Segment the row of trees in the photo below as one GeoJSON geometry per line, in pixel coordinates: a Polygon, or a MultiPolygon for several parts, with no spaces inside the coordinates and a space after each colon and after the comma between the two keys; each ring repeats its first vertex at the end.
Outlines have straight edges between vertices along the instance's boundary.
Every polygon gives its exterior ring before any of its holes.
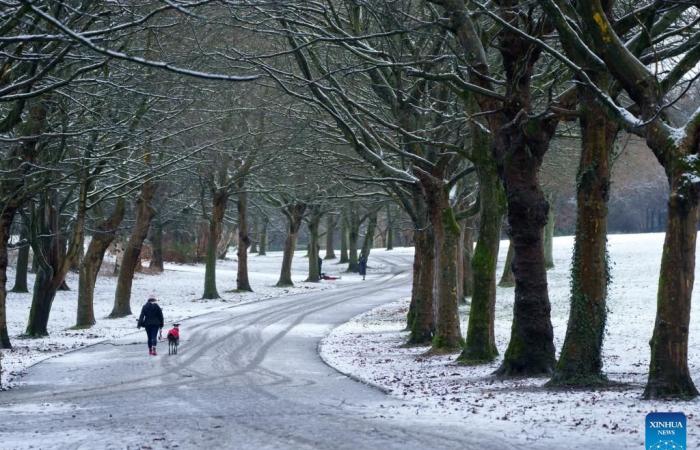
{"type": "Polygon", "coordinates": [[[666,171],[670,187],[666,245],[662,260],[656,324],[651,343],[651,363],[645,398],[697,396],[687,365],[687,335],[694,266],[697,221],[696,166],[699,114],[694,105],[682,118],[668,110],[691,88],[700,52],[696,7],[686,2],[636,2],[495,1],[487,5],[469,1],[435,0],[398,4],[394,2],[317,2],[310,8],[294,3],[242,10],[232,25],[255,26],[271,36],[278,36],[284,63],[261,56],[253,60],[287,93],[322,110],[331,122],[327,125],[380,174],[375,180],[388,187],[414,223],[416,248],[413,298],[408,320],[412,343],[431,343],[434,352],[461,351],[459,360],[470,365],[487,362],[497,357],[493,331],[495,295],[495,266],[502,215],[506,215],[513,252],[512,268],[515,284],[515,303],[511,339],[497,374],[504,376],[551,376],[550,385],[587,386],[605,383],[601,355],[605,325],[608,274],[606,226],[610,170],[616,140],[622,130],[642,137],[666,171]],[[560,360],[555,360],[543,238],[550,211],[538,177],[544,157],[557,134],[573,128],[580,137],[577,189],[576,241],[572,267],[571,314],[560,360]],[[478,237],[472,261],[474,290],[464,344],[457,309],[459,242],[467,219],[479,209],[478,237]],[[433,299],[433,279],[437,276],[437,291],[433,299]]]}
{"type": "MultiPolygon", "coordinates": [[[[469,0],[276,2],[207,0],[198,2],[102,4],[27,2],[12,4],[0,17],[0,44],[5,56],[0,83],[2,136],[4,145],[0,239],[0,286],[4,286],[9,229],[17,213],[33,199],[32,244],[40,258],[34,295],[44,298],[31,314],[47,318],[51,300],[83,238],[85,218],[101,209],[104,222],[89,234],[107,239],[124,208],[119,199],[139,193],[123,264],[134,262],[155,214],[149,205],[168,203],[168,211],[189,211],[197,205],[208,220],[206,297],[217,297],[214,269],[228,199],[236,197],[239,251],[238,289],[250,289],[245,271],[249,194],[279,208],[287,222],[286,254],[291,256],[305,214],[310,229],[310,279],[315,278],[319,225],[336,198],[389,196],[410,222],[416,249],[411,306],[406,320],[411,344],[429,344],[434,352],[459,352],[462,364],[483,364],[498,356],[494,335],[496,261],[504,220],[511,244],[515,305],[510,342],[497,373],[502,376],[550,376],[552,386],[588,386],[606,383],[601,354],[605,325],[608,272],[606,230],[611,168],[622,131],[642,138],[665,171],[670,187],[655,329],[651,342],[651,362],[645,398],[696,397],[687,362],[688,327],[694,274],[700,113],[693,93],[700,50],[699,7],[684,1],[627,1],[495,0],[487,4],[469,0]],[[539,176],[546,153],[566,139],[578,143],[565,165],[577,165],[576,188],[577,213],[568,327],[560,358],[556,361],[546,276],[545,235],[551,235],[552,215],[539,176]],[[70,245],[60,245],[58,206],[65,203],[73,210],[70,245]],[[469,291],[473,295],[464,341],[457,304],[469,291]],[[191,202],[191,190],[199,190],[200,202],[191,202]]],[[[113,316],[127,315],[132,272],[121,270],[113,316]]],[[[357,245],[358,214],[348,214],[349,246],[357,245]]],[[[284,260],[280,285],[289,282],[290,257],[284,260]]],[[[30,334],[46,333],[44,318],[37,329],[27,329],[30,334]]],[[[0,287],[0,311],[4,311],[5,290],[0,287]]]]}

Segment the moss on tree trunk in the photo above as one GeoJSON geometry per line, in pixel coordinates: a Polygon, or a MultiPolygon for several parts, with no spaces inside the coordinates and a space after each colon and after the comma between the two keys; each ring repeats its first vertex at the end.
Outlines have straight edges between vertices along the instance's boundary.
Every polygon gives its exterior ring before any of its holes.
{"type": "Polygon", "coordinates": [[[549,385],[554,386],[588,386],[604,383],[608,380],[603,373],[602,350],[606,319],[606,307],[608,280],[607,242],[607,202],[609,197],[610,175],[610,161],[618,128],[616,124],[608,119],[604,111],[587,91],[581,90],[579,97],[582,105],[581,116],[582,143],[577,182],[577,222],[571,273],[570,311],[566,335],[560,357],[549,385]]]}
{"type": "Polygon", "coordinates": [[[477,172],[480,188],[480,213],[479,232],[476,246],[471,262],[474,279],[474,287],[468,321],[467,337],[464,348],[459,358],[460,362],[467,364],[476,364],[490,362],[498,355],[495,339],[494,323],[495,319],[496,287],[496,267],[499,251],[501,227],[505,206],[505,199],[502,185],[497,173],[494,161],[484,155],[479,161],[477,172]]]}

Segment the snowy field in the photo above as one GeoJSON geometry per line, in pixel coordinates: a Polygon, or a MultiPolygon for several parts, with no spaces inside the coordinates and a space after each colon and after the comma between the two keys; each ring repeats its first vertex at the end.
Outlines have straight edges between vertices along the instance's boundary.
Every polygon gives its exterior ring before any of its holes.
{"type": "MultiPolygon", "coordinates": [[[[456,422],[466,424],[470,429],[498,431],[524,448],[571,448],[638,449],[644,446],[644,417],[651,411],[682,411],[688,416],[688,448],[700,448],[700,400],[689,402],[651,402],[641,400],[648,367],[650,339],[654,325],[657,283],[663,240],[662,234],[608,236],[613,278],[609,294],[609,314],[604,350],[605,369],[610,379],[624,384],[597,391],[554,391],[543,388],[545,378],[531,378],[503,381],[490,376],[501,360],[485,366],[467,367],[454,364],[455,356],[424,356],[428,347],[402,348],[408,334],[404,330],[408,299],[383,306],[360,316],[337,328],[321,343],[320,352],[325,361],[342,372],[389,391],[392,395],[406,400],[407,408],[386,413],[399,415],[409,413],[437,423],[456,422]]],[[[556,348],[560,349],[564,338],[568,316],[569,269],[573,243],[573,237],[561,237],[554,241],[555,268],[548,272],[549,289],[556,348]]],[[[503,354],[509,341],[513,302],[513,288],[497,288],[496,338],[499,351],[503,354]]],[[[696,384],[700,384],[700,291],[696,288],[694,294],[689,347],[690,369],[696,384]]],[[[502,242],[499,263],[500,276],[508,242],[502,242]]],[[[468,307],[462,311],[462,331],[466,334],[468,307]]]]}
{"type": "MultiPolygon", "coordinates": [[[[116,276],[98,276],[95,292],[94,305],[97,324],[90,329],[78,330],[72,329],[76,321],[78,276],[74,273],[69,273],[67,283],[71,290],[58,292],[54,301],[49,322],[49,337],[37,339],[28,339],[21,337],[26,328],[31,302],[31,294],[8,293],[7,304],[8,327],[14,349],[2,351],[2,388],[8,388],[21,382],[21,375],[32,365],[47,358],[109,339],[132,335],[135,342],[145,342],[145,332],[136,329],[136,318],[149,295],[154,295],[163,309],[167,328],[172,322],[226,308],[245,302],[250,302],[306,292],[313,289],[328,289],[343,283],[360,281],[360,277],[355,274],[337,273],[347,265],[336,265],[334,261],[324,261],[323,269],[326,273],[343,275],[341,280],[316,283],[304,283],[308,270],[308,260],[304,257],[305,251],[296,251],[293,263],[292,278],[296,285],[291,288],[275,288],[283,258],[281,252],[270,252],[265,256],[249,255],[249,277],[254,293],[238,293],[230,291],[235,288],[236,270],[236,261],[233,257],[217,263],[217,277],[218,291],[222,298],[217,300],[201,300],[204,282],[204,264],[190,265],[166,264],[164,273],[156,275],[137,273],[134,280],[131,299],[131,308],[134,315],[119,319],[106,319],[112,309],[116,284],[116,276]]],[[[8,268],[8,290],[14,283],[14,269],[8,268]]],[[[29,287],[33,286],[34,276],[29,274],[29,287]]]]}

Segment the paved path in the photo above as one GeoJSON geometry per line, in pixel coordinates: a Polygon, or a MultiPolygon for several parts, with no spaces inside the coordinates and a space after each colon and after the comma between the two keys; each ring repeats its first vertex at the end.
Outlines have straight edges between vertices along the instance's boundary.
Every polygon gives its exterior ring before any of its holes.
{"type": "Polygon", "coordinates": [[[161,344],[159,357],[149,357],[141,335],[132,336],[51,359],[31,369],[25,386],[0,394],[0,447],[4,450],[29,448],[114,449],[379,449],[508,449],[512,447],[478,431],[387,417],[382,414],[388,407],[399,408],[401,403],[372,388],[345,377],[323,363],[317,353],[318,342],[332,328],[377,305],[409,294],[410,288],[410,261],[404,259],[386,274],[370,278],[363,284],[350,284],[326,291],[286,297],[239,306],[189,320],[182,324],[184,338],[178,356],[168,356],[166,347],[161,344]]]}

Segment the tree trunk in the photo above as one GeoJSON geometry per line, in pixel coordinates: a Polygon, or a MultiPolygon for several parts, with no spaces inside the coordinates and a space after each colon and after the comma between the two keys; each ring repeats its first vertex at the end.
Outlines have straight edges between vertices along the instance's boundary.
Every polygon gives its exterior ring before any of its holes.
{"type": "MultiPolygon", "coordinates": [[[[228,253],[229,248],[234,240],[234,238],[237,239],[238,230],[235,226],[228,229],[222,219],[221,228],[217,245],[216,251],[218,260],[224,261],[228,253]]],[[[206,251],[205,256],[206,258],[206,251]]]]}
{"type": "Polygon", "coordinates": [[[466,305],[467,303],[464,294],[464,244],[465,228],[463,223],[460,227],[460,235],[458,240],[456,264],[457,276],[456,293],[459,305],[466,305]]]}
{"type": "Polygon", "coordinates": [[[342,217],[340,220],[341,227],[340,234],[340,255],[339,264],[349,263],[348,246],[348,234],[347,225],[345,217],[342,217]]]}
{"type": "MultiPolygon", "coordinates": [[[[551,320],[551,308],[548,295],[546,271],[544,259],[543,230],[547,219],[548,205],[538,182],[538,173],[548,141],[545,137],[539,149],[525,143],[520,124],[501,131],[496,146],[499,154],[508,155],[503,159],[502,176],[506,192],[508,217],[512,244],[514,248],[513,269],[515,284],[514,312],[510,341],[497,375],[506,376],[525,376],[548,375],[554,371],[555,353],[551,320]]],[[[543,130],[542,133],[550,132],[554,130],[543,130]]]]}
{"type": "Polygon", "coordinates": [[[589,386],[608,382],[603,372],[602,349],[606,319],[606,303],[609,274],[606,243],[607,239],[607,205],[610,183],[610,161],[618,129],[617,125],[607,117],[605,112],[583,87],[580,91],[582,145],[577,180],[577,222],[571,273],[570,311],[566,335],[559,360],[549,384],[559,386],[589,386]]]}
{"type": "Polygon", "coordinates": [[[460,362],[467,364],[479,364],[493,361],[498,354],[495,339],[494,325],[495,321],[496,286],[496,268],[499,251],[501,228],[505,206],[505,198],[502,185],[499,180],[494,161],[482,154],[485,158],[478,160],[477,171],[480,189],[480,215],[478,239],[471,263],[474,277],[474,290],[469,313],[467,335],[465,346],[459,358],[460,362]]]}
{"type": "MultiPolygon", "coordinates": [[[[59,235],[59,262],[66,258],[66,249],[67,243],[63,235],[59,235]]],[[[64,279],[57,289],[59,291],[70,291],[70,287],[67,284],[65,277],[64,279]]],[[[72,268],[75,259],[72,259],[69,264],[72,268]]],[[[59,229],[63,228],[59,218],[59,229]]],[[[60,218],[60,210],[58,213],[60,218]]]]}
{"type": "Polygon", "coordinates": [[[359,231],[361,223],[358,213],[353,209],[349,212],[348,235],[348,265],[347,272],[359,272],[358,255],[358,249],[359,231]]]}
{"type": "Polygon", "coordinates": [[[152,254],[149,267],[153,272],[161,273],[164,271],[163,250],[162,240],[163,238],[163,225],[159,217],[155,217],[151,228],[150,239],[152,246],[152,254]]]}
{"type": "Polygon", "coordinates": [[[463,298],[472,297],[474,292],[474,272],[472,267],[472,263],[474,251],[473,220],[465,220],[462,229],[462,272],[461,276],[462,284],[462,294],[463,298]]]}
{"type": "Polygon", "coordinates": [[[308,219],[309,239],[308,275],[307,282],[319,282],[321,272],[319,266],[321,262],[320,256],[319,233],[321,214],[320,209],[314,205],[308,219]]]}
{"type": "Polygon", "coordinates": [[[336,257],[334,250],[334,242],[335,228],[337,222],[332,214],[328,214],[326,222],[326,253],[324,259],[326,260],[335,259],[336,257]]]}
{"type": "Polygon", "coordinates": [[[283,260],[279,279],[276,286],[281,287],[293,286],[293,282],[291,276],[291,267],[296,245],[298,234],[306,208],[306,204],[302,203],[297,203],[287,207],[283,210],[288,222],[288,229],[283,254],[283,260]]]}
{"type": "Polygon", "coordinates": [[[463,341],[461,333],[458,307],[457,288],[458,281],[457,272],[457,265],[459,241],[461,235],[460,228],[454,216],[454,212],[449,201],[448,193],[440,175],[429,175],[425,173],[419,173],[425,192],[429,218],[433,228],[435,236],[437,283],[437,308],[435,330],[435,335],[432,342],[432,352],[451,352],[461,349],[463,341]]]}
{"type": "Polygon", "coordinates": [[[361,255],[368,259],[372,248],[373,248],[374,235],[376,230],[377,220],[377,212],[375,211],[370,213],[365,235],[362,246],[361,255]]]}
{"type": "Polygon", "coordinates": [[[83,171],[79,197],[77,218],[74,224],[69,247],[65,254],[61,256],[61,236],[59,228],[58,193],[52,189],[45,191],[42,197],[40,205],[40,216],[31,218],[36,233],[33,237],[36,255],[41,255],[35,280],[32,300],[26,334],[32,337],[48,336],[47,326],[52,305],[57,290],[63,283],[73,260],[81,250],[79,246],[83,243],[84,224],[87,204],[88,178],[87,171],[83,171]]]}
{"type": "Polygon", "coordinates": [[[263,217],[262,226],[260,232],[259,245],[259,249],[258,256],[265,256],[267,248],[267,233],[269,221],[267,217],[263,217]]]}
{"type": "Polygon", "coordinates": [[[644,393],[644,398],[649,399],[667,398],[690,399],[697,396],[698,392],[691,378],[688,366],[688,342],[691,301],[694,283],[696,243],[698,219],[698,201],[697,194],[683,172],[684,167],[676,167],[670,183],[671,191],[668,207],[667,225],[659,279],[657,301],[657,312],[653,335],[650,342],[651,356],[648,381],[644,393]]]}
{"type": "Polygon", "coordinates": [[[544,229],[544,244],[545,266],[547,270],[554,268],[553,247],[553,243],[555,223],[555,211],[553,205],[553,196],[549,195],[548,198],[549,207],[547,217],[547,222],[544,229]]]}
{"type": "Polygon", "coordinates": [[[244,186],[245,180],[241,175],[237,183],[238,193],[237,198],[238,220],[238,243],[237,254],[238,258],[236,286],[237,291],[243,291],[252,292],[248,276],[248,266],[247,262],[250,239],[248,231],[247,210],[247,193],[244,186]]]}
{"type": "Polygon", "coordinates": [[[98,274],[103,261],[105,252],[114,240],[125,213],[125,201],[121,196],[117,201],[113,213],[106,219],[98,224],[79,268],[78,302],[76,324],[76,328],[88,328],[96,323],[94,313],[94,290],[98,274]]]}
{"type": "Polygon", "coordinates": [[[16,267],[15,282],[11,292],[16,293],[29,293],[27,279],[29,260],[30,243],[29,245],[30,234],[28,218],[24,216],[20,236],[20,241],[24,242],[18,250],[17,262],[16,267]]]}
{"type": "Polygon", "coordinates": [[[415,252],[413,270],[413,284],[411,304],[408,316],[408,329],[410,333],[407,344],[412,345],[427,345],[432,342],[435,329],[434,312],[434,293],[433,289],[435,253],[434,248],[434,239],[432,228],[425,226],[414,230],[415,252]]]}
{"type": "Polygon", "coordinates": [[[513,259],[514,255],[514,247],[511,240],[509,240],[509,244],[501,278],[497,286],[504,287],[511,287],[515,286],[515,280],[513,275],[512,264],[513,259]]]}
{"type": "Polygon", "coordinates": [[[204,292],[202,298],[207,299],[215,299],[220,298],[216,284],[216,274],[217,246],[218,242],[221,237],[223,222],[228,200],[228,192],[223,189],[217,189],[212,194],[212,209],[211,216],[209,220],[209,233],[207,245],[205,268],[205,279],[204,292]]]}
{"type": "Polygon", "coordinates": [[[387,220],[386,243],[386,250],[388,251],[393,250],[394,246],[394,218],[392,212],[391,207],[388,203],[386,212],[387,214],[387,220]]]}
{"type": "Polygon", "coordinates": [[[259,220],[256,218],[253,222],[253,230],[249,253],[258,253],[258,245],[260,233],[259,228],[259,220]]]}
{"type": "Polygon", "coordinates": [[[115,318],[124,317],[132,314],[130,304],[132,284],[135,270],[140,254],[143,243],[148,233],[151,221],[154,216],[155,212],[151,204],[157,190],[157,186],[155,182],[148,180],[142,185],[141,192],[136,202],[136,220],[125,249],[118,277],[115,295],[115,300],[113,309],[109,316],[111,318],[115,318]]]}
{"type": "Polygon", "coordinates": [[[11,344],[7,327],[6,306],[6,289],[8,256],[8,244],[11,233],[11,227],[15,213],[17,208],[10,204],[4,203],[3,208],[0,212],[0,348],[7,349],[11,348],[11,344]]]}

